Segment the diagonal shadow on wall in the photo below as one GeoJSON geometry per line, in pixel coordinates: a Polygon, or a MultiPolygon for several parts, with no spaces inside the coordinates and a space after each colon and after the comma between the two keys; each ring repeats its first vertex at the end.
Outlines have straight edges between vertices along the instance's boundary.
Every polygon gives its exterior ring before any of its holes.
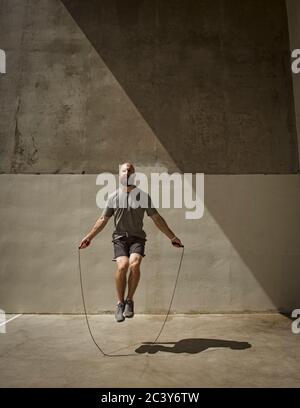
{"type": "Polygon", "coordinates": [[[284,0],[185,0],[169,0],[165,1],[149,0],[91,0],[84,2],[77,0],[61,0],[67,9],[154,132],[182,172],[202,172],[209,174],[297,173],[298,169],[297,140],[294,113],[287,18],[284,0]]]}

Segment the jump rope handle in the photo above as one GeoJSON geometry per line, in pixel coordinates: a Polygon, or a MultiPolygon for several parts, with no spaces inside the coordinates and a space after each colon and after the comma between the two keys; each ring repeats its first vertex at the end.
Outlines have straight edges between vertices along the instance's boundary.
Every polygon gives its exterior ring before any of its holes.
{"type": "Polygon", "coordinates": [[[172,241],[172,245],[176,247],[182,247],[183,249],[184,245],[181,245],[177,243],[173,243],[172,241]]]}
{"type": "MultiPolygon", "coordinates": [[[[90,244],[91,242],[91,240],[90,239],[86,239],[85,241],[86,245],[87,248],[90,244]]],[[[78,249],[82,249],[81,243],[78,247],[78,249]]]]}

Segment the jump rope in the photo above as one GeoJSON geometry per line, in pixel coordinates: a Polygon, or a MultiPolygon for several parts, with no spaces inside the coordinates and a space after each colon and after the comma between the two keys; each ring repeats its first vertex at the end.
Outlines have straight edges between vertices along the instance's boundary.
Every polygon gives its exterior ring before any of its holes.
{"type": "MultiPolygon", "coordinates": [[[[111,354],[105,353],[101,347],[99,346],[94,337],[90,326],[87,312],[82,279],[81,263],[80,252],[80,248],[78,248],[78,259],[79,271],[81,291],[83,305],[85,314],[85,318],[88,330],[91,338],[94,343],[98,349],[101,353],[103,357],[110,357],[131,356],[140,356],[143,354],[111,354]]],[[[181,257],[176,278],[172,295],[168,310],[163,323],[160,329],[158,334],[153,342],[146,343],[148,344],[154,345],[160,336],[163,331],[166,322],[170,312],[177,285],[178,279],[180,273],[182,261],[184,253],[184,247],[185,246],[173,243],[171,244],[177,247],[182,247],[181,257]]],[[[114,351],[118,351],[129,347],[127,346],[114,351]]],[[[135,343],[135,345],[141,344],[143,343],[135,343]]]]}

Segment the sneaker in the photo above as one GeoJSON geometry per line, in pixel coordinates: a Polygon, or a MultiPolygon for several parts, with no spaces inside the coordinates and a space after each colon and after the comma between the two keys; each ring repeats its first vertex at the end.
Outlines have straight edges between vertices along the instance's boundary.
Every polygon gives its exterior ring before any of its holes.
{"type": "Polygon", "coordinates": [[[115,315],[115,319],[117,322],[121,322],[125,320],[125,316],[124,318],[123,314],[125,306],[125,304],[123,303],[118,303],[116,307],[115,315]]]}
{"type": "Polygon", "coordinates": [[[130,318],[134,316],[134,302],[132,300],[128,299],[125,302],[125,308],[124,313],[123,313],[126,318],[130,318]]]}

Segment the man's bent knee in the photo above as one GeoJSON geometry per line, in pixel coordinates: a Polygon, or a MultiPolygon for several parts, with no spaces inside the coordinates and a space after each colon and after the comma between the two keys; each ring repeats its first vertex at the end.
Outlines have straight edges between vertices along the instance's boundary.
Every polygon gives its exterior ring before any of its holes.
{"type": "Polygon", "coordinates": [[[117,267],[119,272],[127,272],[129,266],[129,262],[127,257],[121,257],[117,258],[117,267]]]}
{"type": "Polygon", "coordinates": [[[131,261],[129,265],[130,269],[130,270],[135,271],[139,271],[140,269],[140,261],[138,260],[133,260],[135,261],[131,261]]]}

